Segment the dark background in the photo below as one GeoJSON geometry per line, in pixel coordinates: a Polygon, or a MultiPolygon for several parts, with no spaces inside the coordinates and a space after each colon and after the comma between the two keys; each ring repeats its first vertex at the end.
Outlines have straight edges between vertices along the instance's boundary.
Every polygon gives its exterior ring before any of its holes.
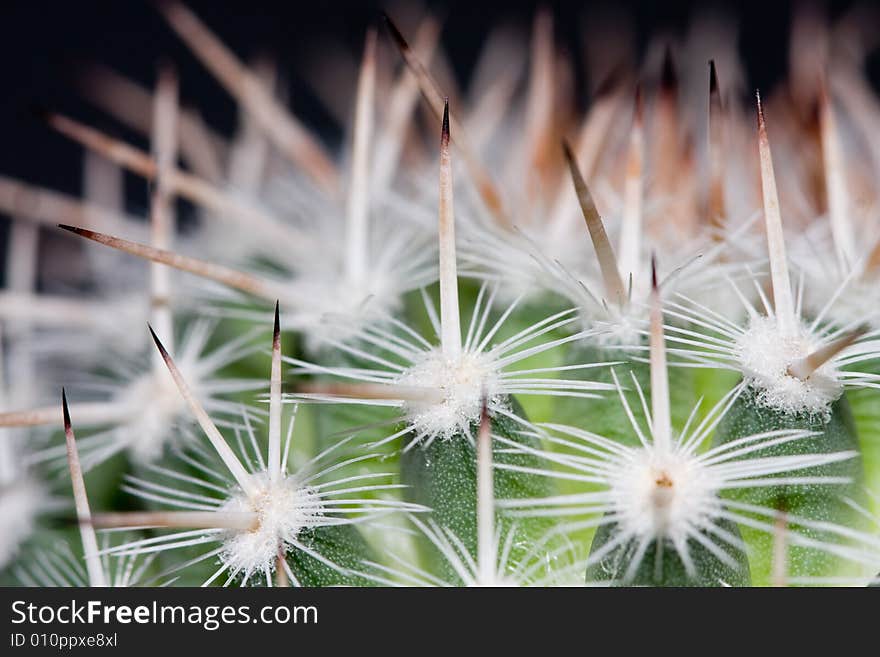
{"type": "MultiPolygon", "coordinates": [[[[167,57],[176,64],[181,80],[182,101],[198,106],[209,123],[224,133],[234,126],[234,103],[171,31],[147,0],[34,0],[6,2],[0,11],[0,173],[76,194],[80,191],[81,148],[43,126],[28,110],[35,105],[64,112],[129,140],[134,136],[78,97],[73,81],[78,66],[89,63],[105,64],[151,87],[159,58],[167,57]]],[[[371,1],[329,0],[306,2],[255,0],[190,0],[188,4],[238,55],[246,57],[268,51],[277,58],[292,90],[298,115],[332,142],[339,137],[337,128],[297,73],[307,52],[315,55],[314,49],[341,41],[354,53],[360,52],[365,26],[376,22],[384,3],[371,1]]],[[[786,67],[790,14],[795,3],[773,0],[721,4],[739,15],[740,44],[753,87],[767,88],[780,78],[786,67]]],[[[451,0],[447,2],[426,2],[445,17],[442,39],[460,74],[465,75],[489,26],[500,20],[514,20],[528,26],[537,3],[520,0],[497,2],[451,0]]],[[[631,15],[641,47],[656,31],[683,30],[694,8],[707,4],[672,0],[641,2],[618,0],[612,5],[631,15]]],[[[543,2],[555,11],[557,37],[577,53],[582,46],[580,29],[589,2],[543,2]]],[[[829,2],[824,5],[833,17],[851,7],[853,2],[829,2]]]]}

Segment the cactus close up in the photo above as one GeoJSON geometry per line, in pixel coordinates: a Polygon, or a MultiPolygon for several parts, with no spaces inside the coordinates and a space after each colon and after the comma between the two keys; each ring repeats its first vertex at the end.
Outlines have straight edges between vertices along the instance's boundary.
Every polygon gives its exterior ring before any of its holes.
{"type": "Polygon", "coordinates": [[[723,21],[706,18],[684,37],[649,42],[640,65],[599,37],[610,25],[585,26],[585,37],[606,45],[580,62],[568,52],[550,10],[538,9],[529,35],[505,26],[487,34],[467,85],[453,75],[438,17],[402,11],[367,29],[358,63],[333,59],[315,93],[341,122],[345,139],[335,147],[288,107],[283,71],[266,58],[246,63],[184,3],[155,2],[163,21],[237,104],[238,128],[230,135],[214,129],[186,102],[186,83],[163,61],[151,90],[111,70],[92,66],[80,78],[87,100],[140,136],[128,142],[56,111],[40,113],[47,126],[84,148],[85,192],[77,198],[0,173],[0,212],[8,218],[0,319],[0,583],[34,586],[725,586],[870,585],[880,574],[880,100],[864,72],[880,21],[794,12],[789,76],[772,95],[749,92],[737,49],[723,21]],[[149,210],[132,212],[124,202],[123,172],[149,182],[149,210]],[[591,84],[575,84],[582,65],[591,84]]]}

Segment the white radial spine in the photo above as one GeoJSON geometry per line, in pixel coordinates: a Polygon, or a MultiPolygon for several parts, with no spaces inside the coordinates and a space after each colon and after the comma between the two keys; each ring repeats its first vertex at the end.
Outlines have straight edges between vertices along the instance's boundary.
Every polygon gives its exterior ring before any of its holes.
{"type": "Polygon", "coordinates": [[[644,159],[643,112],[640,89],[636,93],[633,125],[631,131],[625,178],[622,224],[619,245],[619,270],[626,284],[629,280],[633,286],[638,278],[641,253],[641,241],[643,210],[643,179],[644,159]]]}
{"type": "Polygon", "coordinates": [[[478,437],[477,452],[477,574],[478,581],[491,581],[494,577],[496,566],[494,516],[495,503],[494,494],[493,461],[491,431],[486,399],[484,398],[478,437]]]}
{"type": "Polygon", "coordinates": [[[360,284],[368,267],[369,213],[370,142],[373,130],[376,68],[375,54],[376,32],[372,28],[367,34],[358,83],[353,136],[352,161],[352,170],[348,197],[346,235],[346,273],[350,284],[360,284]]]}
{"type": "Polygon", "coordinates": [[[771,582],[774,587],[786,587],[788,579],[787,573],[788,569],[788,521],[786,512],[779,510],[773,525],[772,539],[771,582]]]}
{"type": "Polygon", "coordinates": [[[70,417],[65,393],[62,389],[62,407],[68,461],[81,539],[83,547],[89,584],[94,587],[107,587],[107,579],[100,558],[95,530],[91,523],[89,503],[70,417]]]}
{"type": "Polygon", "coordinates": [[[721,239],[726,219],[725,186],[725,121],[724,110],[714,60],[710,60],[710,85],[708,115],[708,153],[709,181],[708,198],[709,222],[712,229],[716,232],[714,236],[716,240],[721,239]]]}
{"type": "Polygon", "coordinates": [[[845,271],[854,263],[856,251],[853,227],[849,217],[844,161],[835,115],[831,99],[823,85],[823,91],[820,102],[820,130],[823,158],[823,165],[829,217],[834,244],[839,260],[845,271]]]}
{"type": "Polygon", "coordinates": [[[650,318],[650,344],[649,348],[652,413],[652,431],[655,447],[666,453],[672,447],[671,428],[671,419],[667,363],[666,359],[662,309],[660,294],[657,283],[656,263],[652,261],[652,284],[650,318]]]}
{"type": "MultiPolygon", "coordinates": [[[[176,73],[168,66],[163,66],[159,73],[153,111],[153,148],[156,167],[156,175],[151,200],[151,246],[160,249],[171,249],[175,230],[175,222],[172,191],[169,184],[170,174],[176,166],[178,110],[178,83],[176,73]]],[[[171,282],[169,269],[157,263],[150,263],[151,294],[151,324],[173,352],[174,346],[173,321],[170,305],[171,282]]],[[[154,367],[158,372],[165,368],[157,353],[154,358],[154,367]]]]}
{"type": "Polygon", "coordinates": [[[439,184],[439,273],[441,320],[441,346],[444,356],[450,360],[456,360],[460,357],[462,348],[458,293],[458,287],[453,199],[453,184],[450,151],[449,109],[447,100],[444,107],[441,136],[439,184]]]}
{"type": "Polygon", "coordinates": [[[139,527],[189,529],[226,529],[240,531],[253,531],[259,524],[259,517],[257,513],[251,512],[219,511],[125,511],[121,512],[98,512],[91,515],[91,526],[101,529],[114,529],[139,527]]]}
{"type": "Polygon", "coordinates": [[[269,419],[268,468],[271,482],[276,483],[282,478],[281,442],[282,396],[280,327],[279,305],[276,301],[274,324],[270,381],[269,419]]]}
{"type": "Polygon", "coordinates": [[[771,279],[777,325],[781,334],[786,337],[793,337],[796,331],[796,318],[792,293],[777,190],[770,148],[760,97],[757,93],[758,140],[763,201],[769,256],[771,279]]]}
{"type": "Polygon", "coordinates": [[[604,225],[579,169],[574,155],[565,142],[563,148],[565,158],[568,164],[575,191],[599,263],[605,293],[608,300],[617,304],[622,307],[627,301],[626,289],[620,276],[613,248],[607,235],[604,225]]]}
{"type": "Polygon", "coordinates": [[[245,494],[251,496],[256,492],[250,476],[223,437],[203,407],[195,397],[168,353],[152,329],[150,328],[151,335],[180,393],[193,413],[215,450],[245,494]]]}

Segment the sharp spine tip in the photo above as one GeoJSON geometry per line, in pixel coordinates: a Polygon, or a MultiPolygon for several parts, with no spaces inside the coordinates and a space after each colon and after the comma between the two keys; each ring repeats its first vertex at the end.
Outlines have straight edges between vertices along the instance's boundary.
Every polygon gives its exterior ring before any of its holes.
{"type": "Polygon", "coordinates": [[[756,90],[757,116],[758,128],[762,133],[766,130],[766,126],[760,92],[759,90],[756,90]]]}
{"type": "Polygon", "coordinates": [[[63,416],[64,428],[66,432],[70,430],[72,426],[66,394],[65,388],[62,386],[62,404],[63,416]]]}
{"type": "Polygon", "coordinates": [[[719,93],[719,89],[716,68],[714,59],[709,59],[710,79],[710,94],[714,95],[719,93]]]}
{"type": "Polygon", "coordinates": [[[276,300],[274,315],[274,319],[273,340],[278,341],[280,334],[280,304],[279,300],[276,300]]]}
{"type": "Polygon", "coordinates": [[[168,360],[169,356],[168,353],[155,332],[151,325],[148,323],[147,325],[152,338],[158,349],[164,360],[168,360]]]}
{"type": "Polygon", "coordinates": [[[382,15],[384,22],[397,46],[402,51],[409,51],[409,46],[402,34],[399,30],[396,25],[387,13],[383,11],[382,15]]]}
{"type": "Polygon", "coordinates": [[[610,71],[599,83],[593,94],[595,100],[601,99],[615,91],[622,81],[625,75],[625,67],[622,62],[618,62],[610,71]]]}
{"type": "Polygon", "coordinates": [[[652,291],[658,292],[657,267],[656,254],[652,253],[651,260],[652,291]]]}
{"type": "Polygon", "coordinates": [[[570,145],[566,139],[562,139],[561,144],[562,149],[564,157],[569,165],[570,167],[574,159],[574,157],[570,145]]]}

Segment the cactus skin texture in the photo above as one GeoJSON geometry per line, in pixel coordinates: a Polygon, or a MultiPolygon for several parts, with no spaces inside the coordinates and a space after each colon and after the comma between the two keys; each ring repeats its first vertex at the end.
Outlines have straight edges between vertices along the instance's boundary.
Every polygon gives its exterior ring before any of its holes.
{"type": "MultiPolygon", "coordinates": [[[[586,583],[609,582],[613,585],[624,586],[692,587],[747,586],[751,583],[749,562],[744,552],[729,548],[725,551],[738,563],[736,569],[722,562],[706,548],[693,540],[688,542],[687,547],[695,569],[693,576],[688,574],[682,561],[671,542],[665,540],[658,564],[658,541],[652,541],[631,578],[627,580],[626,575],[637,547],[637,541],[632,540],[611,551],[598,561],[588,566],[586,573],[586,583]]],[[[591,547],[592,555],[614,537],[617,523],[611,522],[602,525],[597,529],[591,547]]],[[[736,524],[727,520],[719,520],[718,526],[739,538],[740,533],[736,524]]]]}
{"type": "MultiPolygon", "coordinates": [[[[631,446],[640,444],[630,422],[623,410],[617,394],[606,394],[594,399],[560,398],[554,410],[553,421],[584,428],[594,433],[631,446]]],[[[613,366],[635,418],[645,428],[647,424],[638,394],[633,383],[631,373],[645,393],[646,399],[650,404],[650,369],[649,364],[632,360],[632,355],[620,349],[578,345],[572,349],[566,363],[571,365],[584,363],[619,362],[613,366]]],[[[696,370],[688,368],[669,368],[670,402],[673,427],[679,428],[683,427],[698,395],[695,390],[696,370]]],[[[583,370],[574,370],[570,377],[587,379],[601,383],[614,384],[610,368],[591,368],[583,370]]]]}
{"type": "MultiPolygon", "coordinates": [[[[864,476],[857,432],[849,404],[845,395],[832,404],[828,420],[819,416],[785,414],[756,404],[753,393],[747,390],[731,407],[717,428],[714,438],[715,444],[723,444],[751,434],[782,429],[805,429],[817,432],[815,436],[761,450],[761,456],[778,456],[855,451],[858,455],[848,460],[785,474],[791,476],[848,477],[852,483],[790,486],[785,485],[756,488],[730,495],[734,499],[814,521],[828,521],[851,527],[858,526],[860,522],[853,510],[843,502],[847,498],[862,502],[864,476]]],[[[827,552],[789,545],[787,549],[787,574],[789,578],[828,575],[841,572],[840,560],[827,552]]],[[[752,570],[756,584],[769,582],[773,538],[769,533],[743,528],[743,534],[753,553],[752,570]]],[[[790,528],[812,538],[830,538],[815,530],[791,524],[790,528]]]]}
{"type": "Polygon", "coordinates": [[[306,546],[340,568],[356,571],[352,574],[340,572],[303,551],[297,550],[289,554],[287,558],[291,571],[301,586],[308,587],[337,586],[372,586],[372,580],[354,573],[365,572],[364,560],[376,560],[372,550],[356,527],[349,525],[337,525],[304,530],[298,539],[306,546]]]}
{"type": "MultiPolygon", "coordinates": [[[[446,527],[458,537],[471,555],[477,554],[477,510],[476,447],[463,435],[455,435],[446,439],[438,438],[426,447],[419,445],[402,454],[400,461],[402,483],[409,487],[404,491],[409,501],[429,507],[433,512],[419,515],[422,520],[432,519],[442,527],[446,527]]],[[[496,468],[494,474],[494,491],[496,500],[549,496],[555,491],[552,482],[546,477],[496,468]]],[[[512,563],[523,556],[525,551],[545,534],[549,524],[546,520],[529,518],[516,522],[517,538],[511,554],[512,563]]],[[[424,565],[437,574],[445,581],[458,582],[460,578],[435,546],[427,540],[420,539],[419,548],[424,565]]],[[[539,458],[525,453],[509,454],[511,447],[493,439],[493,459],[495,463],[540,468],[542,464],[539,458]]],[[[497,416],[491,419],[492,436],[501,436],[532,448],[538,447],[534,439],[520,435],[518,425],[508,418],[497,416]]],[[[511,530],[511,520],[500,514],[496,514],[496,524],[502,533],[511,530]]],[[[524,412],[517,402],[510,399],[511,411],[524,418],[524,412]]],[[[476,437],[478,428],[475,423],[470,432],[476,437]]]]}

